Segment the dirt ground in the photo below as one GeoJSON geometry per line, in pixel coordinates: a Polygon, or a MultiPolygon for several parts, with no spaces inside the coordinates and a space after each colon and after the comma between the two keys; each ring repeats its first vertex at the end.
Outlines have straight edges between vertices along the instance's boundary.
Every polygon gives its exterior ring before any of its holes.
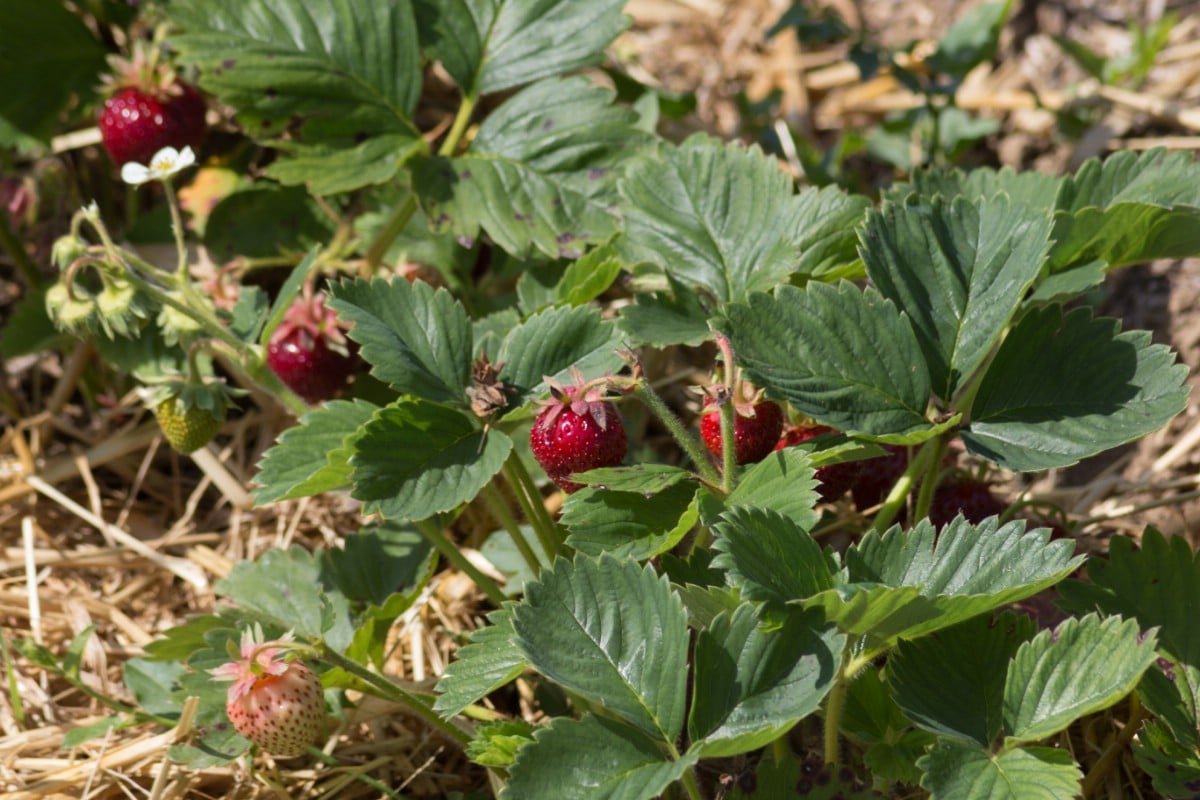
{"type": "MultiPolygon", "coordinates": [[[[15,656],[11,641],[28,635],[56,650],[89,625],[97,632],[83,659],[85,680],[121,698],[120,665],[161,631],[214,605],[212,583],[236,563],[277,545],[331,545],[360,524],[354,505],[338,498],[318,498],[249,509],[245,493],[259,458],[288,420],[281,412],[253,410],[227,424],[219,453],[197,463],[169,452],[134,396],[109,396],[80,381],[95,354],[82,345],[61,355],[44,354],[8,361],[0,388],[0,623],[7,672],[24,702],[20,711],[0,691],[0,792],[9,797],[144,797],[161,768],[170,733],[144,726],[121,730],[69,752],[60,747],[66,732],[103,714],[93,702],[15,656]]],[[[1000,121],[1000,129],[970,153],[972,162],[1059,173],[1119,149],[1159,146],[1194,150],[1200,143],[1200,3],[1157,0],[1018,2],[995,63],[970,74],[959,92],[959,105],[1000,121]],[[1166,13],[1179,19],[1155,65],[1138,91],[1097,85],[1053,43],[1053,36],[1067,36],[1109,56],[1129,50],[1131,20],[1149,25],[1166,13]],[[1099,110],[1090,126],[1068,137],[1058,128],[1055,111],[1073,104],[1099,110]]],[[[792,5],[784,0],[630,0],[633,27],[612,46],[612,58],[643,83],[696,95],[696,111],[664,125],[672,138],[700,129],[727,138],[761,139],[764,128],[749,125],[743,105],[780,92],[765,130],[829,149],[846,130],[865,129],[891,110],[911,107],[915,100],[886,73],[864,80],[848,59],[848,45],[802,44],[787,32],[766,40],[763,34],[792,5]]],[[[1099,552],[1113,533],[1139,534],[1149,524],[1200,543],[1200,401],[1196,399],[1165,431],[1088,463],[1039,478],[1005,477],[1006,492],[1065,508],[1085,549],[1099,552]]],[[[1200,258],[1130,267],[1114,274],[1096,300],[1102,311],[1171,345],[1200,382],[1200,258]]],[[[383,775],[415,798],[483,788],[481,774],[409,718],[367,705],[343,730],[356,756],[392,758],[383,775]]],[[[392,671],[408,680],[432,682],[452,657],[457,635],[482,623],[479,599],[462,575],[445,571],[435,579],[427,606],[396,632],[392,671]]],[[[812,5],[833,11],[873,43],[896,48],[937,39],[951,21],[979,3],[941,0],[830,0],[812,5]]],[[[268,771],[266,781],[236,765],[185,775],[167,770],[155,797],[267,797],[271,781],[300,797],[320,797],[334,776],[322,768],[268,771]]],[[[0,254],[0,324],[8,318],[21,291],[10,263],[0,254]]],[[[30,254],[42,264],[66,217],[29,232],[30,254]]],[[[55,157],[81,168],[98,160],[95,152],[72,150],[55,157]]],[[[784,147],[783,163],[803,182],[803,169],[784,147]]],[[[870,177],[877,187],[895,177],[877,166],[870,177]]]]}

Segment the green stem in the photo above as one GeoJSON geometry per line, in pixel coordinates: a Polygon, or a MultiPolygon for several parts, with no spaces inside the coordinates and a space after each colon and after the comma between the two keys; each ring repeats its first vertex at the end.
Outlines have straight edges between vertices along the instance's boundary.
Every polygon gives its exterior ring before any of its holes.
{"type": "Polygon", "coordinates": [[[504,499],[493,483],[489,482],[484,488],[481,496],[489,511],[509,534],[535,577],[540,573],[541,563],[532,547],[520,529],[519,525],[510,512],[504,499]]]}
{"type": "Polygon", "coordinates": [[[702,796],[699,789],[695,776],[694,767],[686,770],[682,777],[682,784],[690,800],[702,800],[702,796]]]}
{"type": "Polygon", "coordinates": [[[7,211],[0,209],[0,245],[10,256],[24,280],[27,289],[32,290],[41,286],[43,282],[39,270],[12,229],[7,211]]]}
{"type": "Polygon", "coordinates": [[[561,553],[563,537],[559,528],[546,510],[539,491],[516,453],[511,453],[504,465],[504,474],[513,488],[523,512],[537,536],[547,557],[552,560],[561,553]]]}
{"type": "Polygon", "coordinates": [[[926,473],[921,482],[914,512],[915,521],[928,517],[940,473],[936,465],[940,465],[946,448],[946,442],[943,436],[939,436],[934,440],[927,443],[924,448],[932,450],[926,469],[926,473]]]}
{"type": "Polygon", "coordinates": [[[734,478],[736,471],[735,408],[731,397],[730,402],[722,403],[719,408],[719,418],[722,441],[722,490],[726,496],[732,492],[734,478]]]}
{"type": "Polygon", "coordinates": [[[1110,771],[1118,764],[1121,757],[1141,728],[1141,724],[1148,716],[1137,698],[1136,692],[1130,695],[1130,717],[1120,732],[1091,767],[1080,785],[1080,796],[1087,798],[1092,797],[1104,781],[1110,771]]]}
{"type": "Polygon", "coordinates": [[[417,202],[415,194],[410,194],[400,206],[396,209],[372,242],[365,257],[367,277],[372,276],[382,262],[387,251],[395,240],[402,232],[409,222],[417,209],[417,202]]]}
{"type": "Polygon", "coordinates": [[[496,606],[502,605],[507,598],[495,581],[478,570],[446,536],[439,526],[429,520],[422,520],[414,524],[437,550],[453,565],[468,575],[496,606]]]}
{"type": "Polygon", "coordinates": [[[721,486],[721,477],[711,463],[708,453],[693,433],[686,428],[678,417],[652,388],[648,382],[643,379],[634,385],[633,394],[648,407],[664,426],[691,460],[703,479],[713,486],[721,486]]]}
{"type": "Polygon", "coordinates": [[[849,679],[849,674],[846,669],[847,664],[845,660],[826,699],[826,709],[824,717],[824,727],[823,742],[825,763],[829,765],[837,765],[840,760],[840,722],[843,715],[848,691],[849,679]]]}
{"type": "Polygon", "coordinates": [[[179,203],[173,185],[168,181],[162,181],[172,221],[172,228],[176,243],[177,257],[176,279],[181,288],[190,284],[190,278],[184,229],[179,203]]]}
{"type": "Polygon", "coordinates": [[[367,669],[357,662],[342,655],[322,640],[320,644],[319,655],[322,659],[337,667],[341,668],[371,686],[379,690],[380,696],[404,705],[431,727],[441,732],[462,746],[472,741],[472,731],[459,725],[441,718],[421,695],[407,691],[385,676],[367,669]]]}
{"type": "Polygon", "coordinates": [[[452,156],[457,149],[461,139],[466,130],[478,100],[477,96],[472,94],[464,97],[453,122],[450,130],[438,151],[438,156],[452,156]]]}
{"type": "Polygon", "coordinates": [[[911,458],[904,472],[892,488],[875,518],[873,525],[874,530],[882,533],[889,527],[900,511],[913,487],[917,476],[925,472],[933,449],[927,446],[922,446],[915,457],[911,458]]]}

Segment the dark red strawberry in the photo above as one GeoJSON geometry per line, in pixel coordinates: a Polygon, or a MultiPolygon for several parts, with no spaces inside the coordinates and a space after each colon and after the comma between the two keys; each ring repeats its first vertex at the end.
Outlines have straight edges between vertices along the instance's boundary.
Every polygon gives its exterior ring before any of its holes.
{"type": "Polygon", "coordinates": [[[530,441],[533,454],[552,481],[567,494],[577,491],[583,485],[567,480],[571,474],[598,468],[617,466],[624,460],[627,447],[626,434],[619,415],[612,403],[604,399],[604,388],[586,385],[579,376],[576,384],[564,387],[551,383],[552,398],[544,404],[531,429],[530,441]]]}
{"type": "Polygon", "coordinates": [[[120,90],[105,103],[99,117],[99,127],[103,145],[118,167],[130,161],[147,165],[158,151],[168,146],[180,149],[186,146],[197,148],[205,134],[205,105],[203,97],[193,87],[178,81],[172,94],[166,91],[151,93],[139,88],[129,87],[120,90]]]}
{"type": "MultiPolygon", "coordinates": [[[[759,462],[775,448],[783,429],[783,410],[777,403],[767,400],[762,400],[755,403],[736,407],[734,423],[734,442],[735,460],[738,465],[759,462]]],[[[711,405],[702,415],[700,427],[702,439],[709,451],[719,458],[722,454],[722,441],[719,410],[711,405]]]]}
{"type": "Polygon", "coordinates": [[[939,528],[951,522],[960,512],[968,522],[976,524],[988,517],[1001,515],[1008,506],[993,494],[988,483],[971,478],[959,477],[943,483],[936,488],[930,507],[929,516],[932,523],[939,528]]]}
{"type": "Polygon", "coordinates": [[[345,386],[357,363],[356,349],[338,325],[335,313],[324,307],[324,296],[306,287],[305,294],[291,306],[282,322],[273,334],[267,350],[267,364],[288,387],[310,404],[316,404],[332,398],[345,386]]]}
{"type": "Polygon", "coordinates": [[[894,445],[885,445],[886,455],[859,462],[859,472],[851,488],[852,496],[856,506],[861,511],[866,511],[882,502],[908,466],[908,453],[906,448],[894,445]]]}
{"type": "MultiPolygon", "coordinates": [[[[815,476],[818,482],[817,490],[820,500],[827,503],[838,499],[853,485],[859,474],[861,462],[851,461],[823,466],[816,469],[815,476]]],[[[778,450],[801,443],[820,435],[838,433],[835,429],[819,424],[798,425],[787,426],[774,449],[778,450]]]]}

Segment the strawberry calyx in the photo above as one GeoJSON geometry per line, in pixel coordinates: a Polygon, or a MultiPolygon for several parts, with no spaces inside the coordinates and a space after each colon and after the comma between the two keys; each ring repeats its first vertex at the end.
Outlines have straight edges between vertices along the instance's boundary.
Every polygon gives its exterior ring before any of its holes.
{"type": "Polygon", "coordinates": [[[170,65],[160,60],[160,50],[141,40],[135,40],[132,45],[130,55],[110,54],[107,58],[109,73],[101,77],[101,91],[104,96],[113,96],[127,89],[134,89],[147,96],[160,101],[165,101],[181,97],[186,93],[184,85],[170,65]]]}
{"type": "Polygon", "coordinates": [[[577,416],[590,418],[602,430],[607,430],[609,415],[604,404],[618,398],[610,392],[615,386],[614,377],[607,375],[590,381],[586,380],[578,368],[573,366],[571,370],[573,383],[565,386],[549,376],[543,377],[550,390],[552,397],[536,402],[544,410],[539,416],[539,425],[546,427],[554,425],[563,410],[569,409],[577,416]]]}
{"type": "Polygon", "coordinates": [[[245,697],[262,678],[284,675],[291,659],[287,657],[292,651],[293,634],[289,632],[274,640],[264,641],[261,627],[256,626],[255,630],[247,629],[243,631],[239,646],[235,651],[232,642],[228,643],[232,660],[208,671],[214,679],[233,682],[229,689],[229,697],[236,698],[245,697]]]}
{"type": "Polygon", "coordinates": [[[315,347],[318,340],[322,340],[328,349],[348,359],[351,355],[351,345],[334,311],[325,306],[326,295],[322,292],[315,292],[310,283],[305,285],[300,299],[291,304],[278,326],[272,334],[271,341],[276,342],[293,339],[303,348],[310,351],[315,347]]]}

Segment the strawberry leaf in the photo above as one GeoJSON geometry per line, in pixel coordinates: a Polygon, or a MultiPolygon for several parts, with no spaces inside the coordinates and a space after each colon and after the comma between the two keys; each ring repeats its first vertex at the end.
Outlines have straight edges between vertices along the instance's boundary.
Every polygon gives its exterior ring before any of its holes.
{"type": "Polygon", "coordinates": [[[880,210],[870,212],[861,234],[861,254],[873,284],[908,316],[920,342],[935,393],[948,400],[958,393],[992,351],[1024,295],[1039,274],[1049,245],[1050,221],[1046,214],[1011,203],[1005,194],[971,203],[963,199],[885,203],[880,210]]]}
{"type": "Polygon", "coordinates": [[[524,655],[516,645],[510,609],[492,611],[488,616],[489,625],[472,632],[468,642],[458,652],[455,659],[446,668],[436,687],[438,696],[432,708],[445,718],[449,719],[496,689],[513,681],[523,672],[527,665],[524,655]]]}
{"type": "Polygon", "coordinates": [[[1007,615],[994,620],[989,616],[980,616],[915,641],[902,641],[888,659],[887,678],[895,699],[906,716],[922,729],[952,739],[987,748],[1000,733],[1003,725],[1002,708],[1009,662],[1021,644],[1034,636],[1033,624],[1029,618],[1007,615]]]}
{"type": "Polygon", "coordinates": [[[256,138],[300,159],[292,164],[286,157],[268,167],[268,173],[288,183],[308,183],[315,194],[343,191],[392,178],[404,158],[425,146],[410,118],[420,95],[422,74],[415,18],[409,3],[377,3],[370,0],[337,0],[316,4],[296,0],[186,0],[170,4],[170,18],[183,32],[170,40],[183,62],[199,69],[201,86],[237,110],[240,123],[256,138]]]}
{"type": "Polygon", "coordinates": [[[360,356],[372,365],[371,374],[397,391],[433,401],[467,405],[466,387],[470,385],[473,338],[471,324],[463,307],[450,293],[421,281],[410,283],[402,278],[387,280],[377,278],[370,281],[345,279],[331,285],[328,306],[338,312],[340,318],[351,324],[348,336],[361,345],[360,356]]]}
{"type": "Polygon", "coordinates": [[[640,567],[634,562],[603,555],[597,560],[578,555],[572,563],[560,559],[525,586],[525,600],[514,607],[513,620],[518,644],[534,668],[553,681],[597,704],[641,731],[640,739],[673,745],[683,726],[688,647],[687,621],[680,600],[650,566],[640,567]]]}
{"type": "Polygon", "coordinates": [[[543,78],[600,63],[605,47],[627,26],[627,19],[621,12],[625,0],[599,0],[585,4],[564,0],[417,0],[414,5],[422,42],[427,51],[447,69],[465,95],[473,97],[519,86],[543,78]]]}
{"type": "Polygon", "coordinates": [[[1081,618],[1068,618],[1052,631],[1046,630],[1022,645],[1009,665],[1003,708],[1008,745],[1045,739],[1063,730],[1076,719],[1112,706],[1134,689],[1142,675],[1155,660],[1156,637],[1154,632],[1142,633],[1137,621],[1111,617],[1101,621],[1097,615],[1091,614],[1081,618]]]}
{"type": "Polygon", "coordinates": [[[1185,408],[1188,391],[1183,385],[1189,371],[1166,345],[1152,345],[1149,331],[1118,332],[1117,320],[1093,317],[1086,307],[1064,314],[1059,306],[1030,310],[1004,340],[982,381],[971,409],[972,423],[961,433],[968,450],[1018,472],[1066,466],[1156,430],[1185,408]]]}
{"type": "Polygon", "coordinates": [[[1079,796],[1082,774],[1067,750],[1046,747],[1016,749],[994,754],[983,748],[944,740],[917,763],[925,771],[920,785],[931,792],[931,800],[1070,800],[1079,796]]]}
{"type": "Polygon", "coordinates": [[[695,765],[699,758],[692,753],[672,761],[664,754],[662,742],[619,720],[587,714],[578,720],[562,716],[535,733],[533,742],[521,748],[510,771],[511,777],[500,796],[504,800],[645,800],[659,797],[667,787],[695,765]]]}
{"type": "Polygon", "coordinates": [[[594,307],[582,306],[577,308],[558,307],[544,310],[509,331],[501,344],[494,361],[500,365],[499,377],[511,391],[508,408],[515,409],[550,393],[544,378],[550,377],[564,384],[570,383],[570,368],[575,367],[591,378],[619,368],[624,362],[617,352],[621,344],[618,330],[612,322],[601,318],[600,312],[594,307]]]}
{"type": "Polygon", "coordinates": [[[584,488],[567,497],[560,522],[570,531],[567,544],[581,553],[597,556],[605,552],[617,557],[642,561],[665,552],[675,546],[696,523],[698,512],[694,505],[696,487],[691,482],[674,484],[650,496],[635,492],[601,490],[584,488]]]}
{"type": "Polygon", "coordinates": [[[533,85],[506,101],[483,122],[468,151],[460,156],[419,158],[413,162],[413,185],[435,233],[452,232],[463,242],[474,241],[481,229],[506,252],[523,257],[533,249],[552,258],[579,258],[590,245],[605,242],[616,229],[609,207],[615,202],[614,177],[624,160],[652,140],[636,128],[636,114],[613,104],[613,93],[582,78],[545,80],[533,85]]]}
{"type": "Polygon", "coordinates": [[[61,3],[38,0],[5,0],[4,24],[0,26],[0,145],[33,144],[26,136],[46,141],[56,132],[62,112],[70,105],[87,106],[96,93],[97,76],[106,71],[105,49],[80,16],[61,3]]]}
{"type": "Polygon", "coordinates": [[[761,461],[748,467],[732,493],[726,499],[727,506],[752,506],[773,510],[789,518],[804,530],[812,530],[819,517],[815,509],[818,498],[815,488],[816,484],[808,455],[802,450],[790,447],[770,454],[761,461]]]}
{"type": "Polygon", "coordinates": [[[1200,169],[1188,153],[1155,149],[1140,153],[1130,150],[1117,153],[1102,161],[1090,160],[1063,182],[1056,203],[1058,211],[1053,236],[1056,243],[1051,253],[1052,271],[1062,271],[1097,260],[1114,267],[1161,258],[1175,258],[1200,254],[1195,232],[1200,216],[1200,169]]]}
{"type": "Polygon", "coordinates": [[[697,346],[711,338],[711,331],[708,324],[711,315],[702,303],[697,292],[668,273],[666,277],[668,289],[649,294],[641,293],[635,295],[635,303],[621,307],[619,321],[620,328],[637,343],[661,347],[677,344],[697,346]]]}
{"type": "Polygon", "coordinates": [[[893,303],[872,289],[862,291],[847,281],[832,285],[811,283],[803,290],[788,286],[779,286],[774,295],[752,294],[745,303],[731,304],[713,325],[730,338],[735,355],[752,381],[772,395],[789,401],[795,409],[839,430],[871,436],[917,433],[933,430],[924,413],[930,397],[930,385],[919,344],[910,324],[893,303]]]}
{"type": "Polygon", "coordinates": [[[896,527],[881,535],[871,532],[845,554],[848,582],[810,598],[795,600],[806,608],[822,607],[828,619],[850,634],[866,637],[869,648],[883,651],[902,639],[915,639],[1032,595],[1060,581],[1080,564],[1083,558],[1071,558],[1071,541],[1049,541],[1049,530],[1042,528],[1026,532],[1022,521],[999,526],[995,517],[973,526],[960,516],[943,528],[939,536],[929,520],[922,520],[909,532],[896,527]],[[962,565],[974,565],[967,572],[962,565]]]}
{"type": "Polygon", "coordinates": [[[811,189],[795,196],[791,179],[779,169],[775,161],[757,149],[725,144],[698,134],[677,147],[663,147],[660,153],[648,154],[630,165],[620,185],[625,232],[617,244],[629,262],[644,261],[655,264],[687,285],[700,287],[723,303],[744,300],[751,291],[765,291],[793,273],[815,274],[854,259],[852,232],[868,202],[863,198],[846,196],[835,188],[811,189]]]}
{"type": "Polygon", "coordinates": [[[375,412],[354,444],[355,454],[351,460],[352,497],[364,502],[364,514],[378,513],[390,519],[419,521],[450,510],[474,498],[500,469],[512,448],[512,440],[498,430],[482,431],[474,421],[457,410],[416,398],[404,398],[375,412]]]}
{"type": "Polygon", "coordinates": [[[1158,668],[1147,672],[1138,690],[1143,702],[1169,729],[1176,741],[1189,750],[1200,749],[1200,632],[1189,609],[1200,607],[1200,561],[1183,537],[1167,538],[1151,527],[1140,539],[1140,549],[1134,549],[1133,540],[1126,537],[1113,537],[1108,560],[1092,559],[1088,562],[1089,582],[1067,581],[1060,587],[1065,607],[1079,612],[1097,609],[1102,612],[1136,619],[1143,629],[1158,628],[1158,640],[1163,659],[1158,668]]]}
{"type": "Polygon", "coordinates": [[[256,504],[263,505],[282,500],[314,495],[349,486],[350,473],[349,460],[351,454],[350,441],[357,435],[359,428],[369,420],[378,407],[362,400],[349,401],[335,400],[302,416],[298,424],[286,430],[261,459],[255,480],[259,485],[254,494],[256,504]]]}
{"type": "Polygon", "coordinates": [[[845,637],[824,622],[818,613],[791,613],[780,628],[764,632],[750,604],[742,604],[733,614],[720,614],[697,638],[694,658],[696,669],[688,731],[692,744],[688,751],[706,757],[730,756],[755,750],[778,738],[806,716],[814,712],[833,685],[845,637]]]}

